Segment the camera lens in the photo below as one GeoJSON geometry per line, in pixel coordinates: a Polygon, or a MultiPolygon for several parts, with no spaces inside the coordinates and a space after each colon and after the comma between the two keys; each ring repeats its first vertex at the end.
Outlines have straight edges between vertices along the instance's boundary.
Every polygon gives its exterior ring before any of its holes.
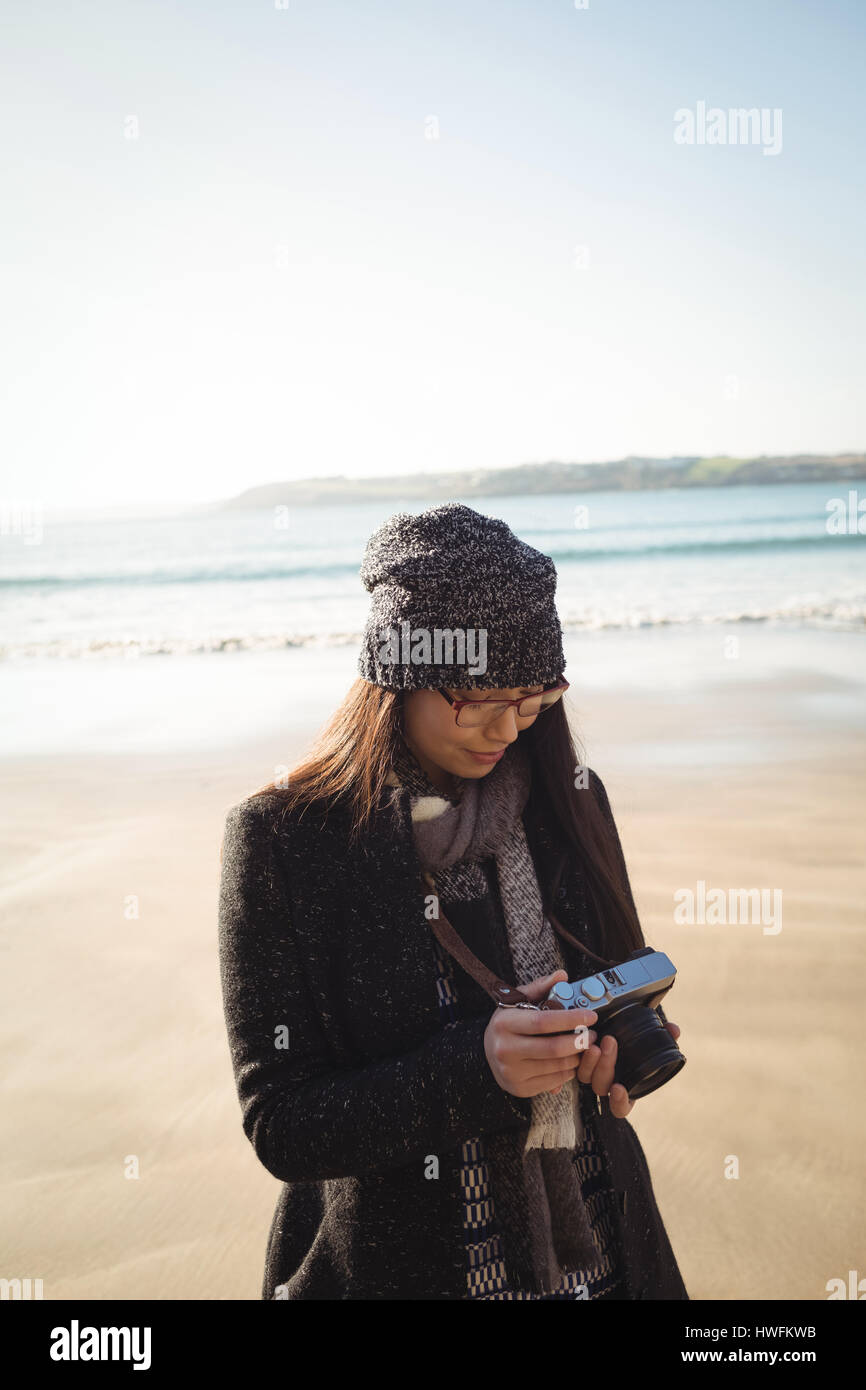
{"type": "Polygon", "coordinates": [[[606,1016],[603,1022],[603,1031],[616,1037],[618,1049],[614,1080],[625,1086],[631,1100],[650,1094],[668,1081],[685,1065],[686,1059],[654,1008],[633,1002],[606,1016]]]}

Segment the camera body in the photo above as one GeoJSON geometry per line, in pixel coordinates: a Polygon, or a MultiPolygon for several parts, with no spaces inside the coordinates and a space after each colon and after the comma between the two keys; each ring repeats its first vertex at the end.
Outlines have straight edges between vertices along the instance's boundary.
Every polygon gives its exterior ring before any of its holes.
{"type": "Polygon", "coordinates": [[[646,946],[634,951],[622,962],[574,982],[561,982],[555,985],[539,1007],[546,1010],[584,1008],[595,1010],[599,1018],[595,1028],[599,1038],[605,1033],[615,1037],[619,1046],[613,1081],[623,1084],[632,1100],[648,1094],[662,1085],[678,1072],[687,1060],[657,1013],[657,1007],[675,982],[676,970],[668,955],[646,946]]]}

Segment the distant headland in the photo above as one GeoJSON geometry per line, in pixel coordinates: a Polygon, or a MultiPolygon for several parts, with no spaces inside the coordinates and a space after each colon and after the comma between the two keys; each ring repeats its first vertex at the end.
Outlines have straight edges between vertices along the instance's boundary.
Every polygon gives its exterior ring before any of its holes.
{"type": "Polygon", "coordinates": [[[822,481],[833,482],[866,478],[866,453],[849,453],[833,455],[762,456],[744,459],[725,457],[677,457],[658,459],[631,456],[618,461],[598,463],[571,463],[549,462],[479,470],[349,478],[344,475],[263,484],[249,489],[222,504],[223,509],[248,510],[284,504],[358,503],[379,500],[445,500],[455,497],[559,494],[609,490],[637,490],[822,481]]]}

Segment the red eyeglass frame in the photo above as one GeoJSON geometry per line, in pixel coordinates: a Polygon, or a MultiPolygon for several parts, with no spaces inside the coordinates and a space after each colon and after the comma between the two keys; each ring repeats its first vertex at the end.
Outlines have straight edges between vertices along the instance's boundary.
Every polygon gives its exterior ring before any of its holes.
{"type": "MultiPolygon", "coordinates": [[[[518,705],[527,699],[533,698],[532,694],[522,696],[509,701],[469,700],[457,700],[447,694],[444,689],[438,688],[439,692],[449,703],[455,711],[455,724],[459,717],[460,710],[465,706],[471,704],[485,704],[489,703],[500,704],[506,707],[518,705]]],[[[536,696],[558,689],[567,690],[571,683],[563,679],[551,685],[545,686],[541,692],[534,692],[536,696]]],[[[544,712],[544,706],[538,713],[544,712]]]]}

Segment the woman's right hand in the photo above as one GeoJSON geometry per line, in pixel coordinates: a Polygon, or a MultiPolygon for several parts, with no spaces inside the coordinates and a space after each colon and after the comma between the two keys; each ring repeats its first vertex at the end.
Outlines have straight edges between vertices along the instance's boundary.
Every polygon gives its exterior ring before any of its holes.
{"type": "MultiPolygon", "coordinates": [[[[588,1026],[597,1021],[595,1010],[581,1009],[538,1011],[517,1007],[497,1007],[490,1020],[484,1035],[485,1054],[496,1081],[502,1089],[518,1097],[527,1098],[546,1092],[557,1093],[565,1083],[573,1079],[587,1047],[595,1041],[596,1033],[588,1026]]],[[[531,1003],[539,1003],[546,998],[554,984],[569,977],[564,969],[519,986],[531,1003]]]]}

